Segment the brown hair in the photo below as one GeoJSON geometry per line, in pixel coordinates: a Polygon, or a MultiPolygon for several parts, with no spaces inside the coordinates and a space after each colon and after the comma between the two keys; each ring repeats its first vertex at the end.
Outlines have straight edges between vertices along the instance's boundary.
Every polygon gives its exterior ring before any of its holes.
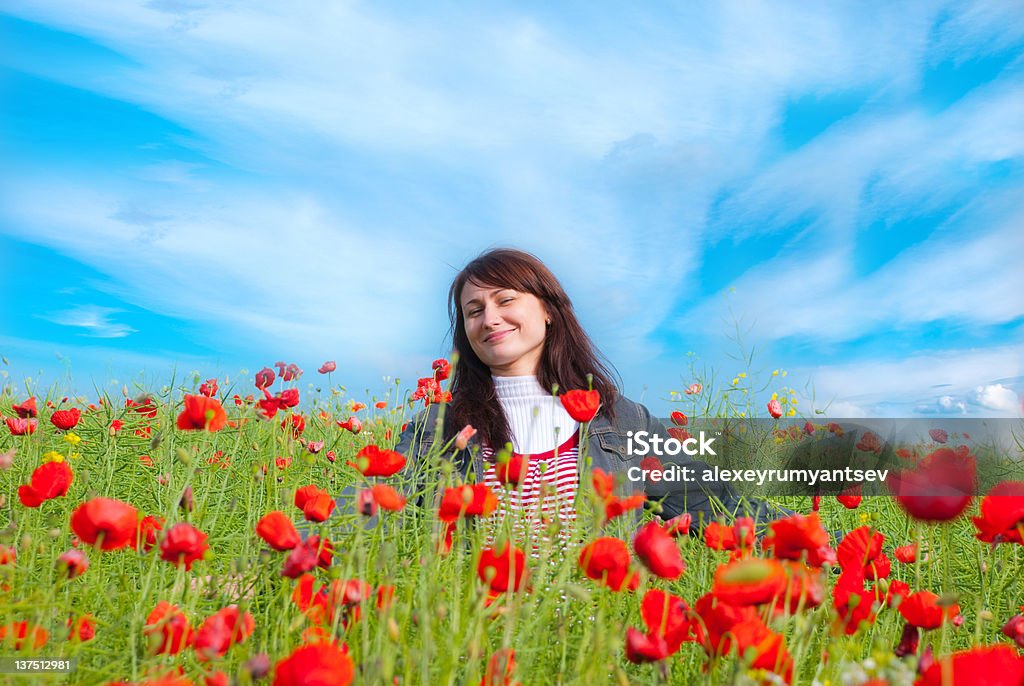
{"type": "Polygon", "coordinates": [[[539,384],[549,392],[557,384],[560,391],[588,388],[587,374],[591,375],[590,387],[600,392],[602,403],[601,413],[610,418],[614,417],[613,406],[620,392],[618,383],[613,380],[613,368],[596,348],[577,320],[571,301],[553,273],[534,255],[514,249],[500,248],[486,251],[466,265],[455,278],[449,290],[449,313],[453,346],[459,356],[450,387],[453,399],[447,411],[445,438],[450,438],[468,423],[475,427],[482,442],[496,451],[511,440],[510,427],[497,398],[490,370],[473,351],[466,333],[461,304],[461,292],[468,281],[483,286],[508,288],[540,298],[550,317],[537,374],[539,384]]]}

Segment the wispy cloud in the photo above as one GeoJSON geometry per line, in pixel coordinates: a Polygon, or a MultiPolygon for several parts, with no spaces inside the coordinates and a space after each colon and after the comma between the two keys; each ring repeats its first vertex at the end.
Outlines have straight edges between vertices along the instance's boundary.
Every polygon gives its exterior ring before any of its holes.
{"type": "MultiPolygon", "coordinates": [[[[205,345],[244,338],[268,349],[298,349],[327,358],[345,350],[362,368],[405,373],[436,354],[446,325],[441,301],[454,269],[488,244],[514,244],[540,253],[566,282],[589,329],[625,373],[677,364],[688,345],[707,344],[706,328],[720,329],[721,292],[705,292],[701,270],[727,235],[742,252],[745,239],[776,238],[780,249],[731,274],[736,312],[757,317],[756,342],[856,348],[858,340],[945,320],[966,328],[1005,324],[1024,316],[1024,274],[1014,260],[1022,251],[1019,162],[1024,155],[1024,89],[1019,61],[940,112],[921,103],[924,72],[942,62],[970,60],[1018,43],[1024,30],[1014,6],[993,2],[863,8],[828,5],[727,3],[593,13],[511,6],[474,11],[393,14],[377,5],[254,2],[231,6],[172,0],[145,3],[15,0],[6,11],[91,39],[126,58],[93,70],[85,60],[70,66],[55,52],[10,54],[14,68],[108,96],[173,123],[177,131],[138,146],[153,157],[114,168],[47,169],[5,186],[5,225],[110,276],[109,291],[131,304],[195,323],[205,345]],[[785,149],[780,133],[790,102],[848,94],[857,106],[794,150],[785,149]],[[936,212],[935,225],[873,260],[864,258],[881,241],[865,228],[908,220],[936,212]],[[1011,180],[988,184],[993,167],[1011,180]]],[[[819,368],[808,358],[792,359],[849,412],[876,412],[886,397],[914,407],[1004,411],[1006,394],[975,391],[1019,370],[1019,362],[993,339],[972,350],[953,340],[928,345],[937,357],[929,363],[880,357],[869,365],[819,368]],[[976,359],[968,375],[956,372],[954,352],[976,359]]],[[[61,323],[112,336],[133,332],[104,309],[60,313],[61,323]]]]}
{"type": "Polygon", "coordinates": [[[92,305],[86,305],[71,309],[38,316],[51,322],[65,326],[84,329],[79,335],[97,338],[123,338],[137,331],[126,324],[114,321],[113,316],[123,310],[92,305]]]}

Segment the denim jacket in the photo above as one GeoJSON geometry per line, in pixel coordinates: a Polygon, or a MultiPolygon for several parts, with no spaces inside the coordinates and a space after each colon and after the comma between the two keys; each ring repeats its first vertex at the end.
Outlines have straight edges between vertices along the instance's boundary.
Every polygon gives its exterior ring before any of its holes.
{"type": "MultiPolygon", "coordinates": [[[[660,483],[631,480],[628,476],[631,467],[640,467],[644,455],[630,455],[629,450],[629,432],[646,431],[653,435],[668,437],[665,427],[647,408],[620,395],[615,403],[615,418],[611,419],[601,412],[591,421],[586,434],[586,456],[582,450],[578,472],[581,484],[590,484],[589,471],[596,468],[616,476],[615,494],[623,497],[644,489],[649,504],[665,520],[688,511],[693,517],[692,529],[697,530],[705,523],[724,514],[735,515],[744,505],[727,482],[693,482],[671,486],[660,483]]],[[[415,470],[421,458],[429,453],[435,442],[447,433],[438,425],[439,405],[431,405],[413,418],[402,433],[395,450],[407,456],[409,471],[415,470]]],[[[482,482],[486,466],[479,451],[470,447],[453,453],[452,463],[464,479],[472,472],[477,483],[482,482]]],[[[756,519],[763,519],[767,512],[763,504],[749,504],[756,519]]],[[[694,460],[676,461],[697,468],[696,474],[702,474],[707,464],[694,460]]],[[[639,477],[638,470],[633,470],[632,476],[639,477]]],[[[637,509],[632,515],[640,517],[637,509]]]]}

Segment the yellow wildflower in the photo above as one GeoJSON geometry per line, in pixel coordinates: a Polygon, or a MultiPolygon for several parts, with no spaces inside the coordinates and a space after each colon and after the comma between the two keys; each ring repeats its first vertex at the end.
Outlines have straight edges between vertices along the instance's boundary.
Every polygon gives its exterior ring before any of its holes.
{"type": "Polygon", "coordinates": [[[77,445],[81,442],[82,438],[72,431],[68,431],[64,436],[65,441],[72,445],[77,445]]]}
{"type": "Polygon", "coordinates": [[[43,462],[63,462],[65,458],[63,455],[58,452],[52,450],[47,452],[42,456],[43,462]]]}

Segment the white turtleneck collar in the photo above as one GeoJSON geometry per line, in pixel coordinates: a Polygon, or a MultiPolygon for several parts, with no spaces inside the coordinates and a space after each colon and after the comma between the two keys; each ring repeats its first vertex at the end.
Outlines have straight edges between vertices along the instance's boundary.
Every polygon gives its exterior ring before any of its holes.
{"type": "Polygon", "coordinates": [[[537,454],[552,450],[565,441],[577,430],[578,425],[567,413],[559,400],[541,386],[536,377],[532,376],[492,376],[498,400],[510,425],[514,451],[523,454],[537,454]]]}

